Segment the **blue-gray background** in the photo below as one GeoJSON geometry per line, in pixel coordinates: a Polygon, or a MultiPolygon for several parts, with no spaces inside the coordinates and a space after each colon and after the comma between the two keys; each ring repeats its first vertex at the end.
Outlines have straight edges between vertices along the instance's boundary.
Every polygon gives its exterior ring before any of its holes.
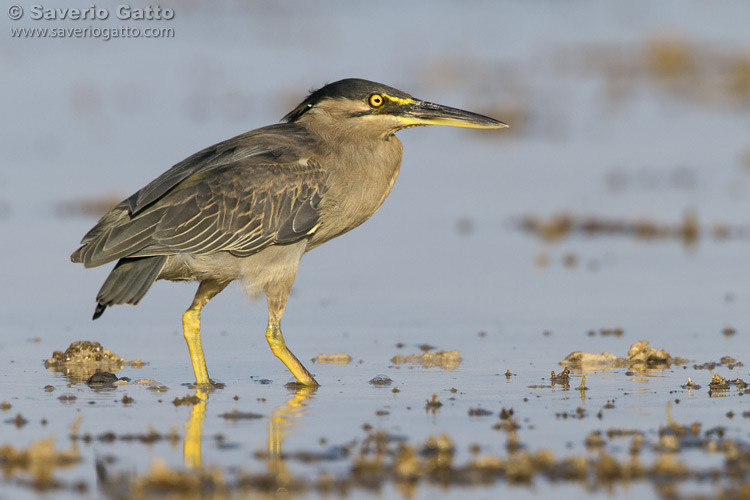
{"type": "MultiPolygon", "coordinates": [[[[3,306],[6,327],[51,322],[81,329],[106,270],[86,271],[67,263],[67,256],[94,219],[64,220],[55,215],[57,204],[84,198],[129,195],[171,165],[204,146],[277,120],[314,87],[352,75],[390,84],[426,99],[487,113],[509,122],[511,130],[491,133],[435,128],[404,131],[405,153],[401,178],[386,205],[365,227],[305,258],[286,322],[298,325],[317,321],[341,328],[354,322],[421,323],[506,322],[544,314],[556,328],[587,312],[591,321],[624,324],[635,308],[650,314],[697,314],[691,321],[721,322],[735,318],[706,318],[702,311],[684,309],[677,293],[708,302],[721,299],[723,291],[748,289],[734,265],[723,266],[723,255],[744,252],[740,245],[725,245],[709,257],[704,248],[687,255],[672,245],[648,248],[610,243],[581,247],[583,260],[613,254],[616,265],[595,275],[552,269],[540,276],[533,268],[534,242],[507,231],[508,219],[531,212],[543,216],[566,210],[632,219],[641,216],[677,223],[686,209],[694,209],[703,222],[744,223],[748,180],[739,165],[748,146],[747,102],[685,96],[639,76],[628,65],[648,65],[648,44],[667,39],[685,43],[703,66],[718,58],[747,58],[750,43],[741,2],[719,9],[702,2],[573,2],[382,3],[357,6],[330,2],[216,3],[171,4],[176,16],[170,21],[117,21],[112,4],[108,21],[12,21],[4,17],[2,166],[0,196],[3,204],[3,306]],[[10,27],[87,27],[173,27],[173,39],[11,39],[10,27]],[[680,191],[661,186],[612,194],[607,189],[607,174],[651,172],[666,179],[681,166],[695,178],[694,188],[680,191]],[[330,318],[303,311],[304,303],[330,302],[330,318]],[[466,238],[455,230],[458,219],[470,219],[473,230],[466,238]],[[622,81],[625,97],[611,97],[613,82],[622,81]],[[612,289],[628,291],[620,299],[601,301],[612,289]],[[604,75],[607,65],[623,65],[622,74],[604,75]],[[572,293],[570,280],[585,280],[572,293]]],[[[138,312],[116,307],[106,319],[170,318],[191,299],[192,287],[156,285],[138,312]]],[[[228,293],[209,308],[226,312],[242,302],[228,293]]]]}
{"type": "MultiPolygon", "coordinates": [[[[90,321],[95,294],[109,269],[86,270],[69,262],[69,255],[97,217],[77,215],[74,207],[82,200],[125,197],[192,152],[242,132],[277,121],[313,88],[349,76],[380,81],[431,101],[484,113],[509,123],[511,129],[487,132],[431,127],[400,132],[405,152],[400,179],[382,209],[366,225],[304,257],[284,322],[285,337],[301,358],[343,350],[371,364],[363,380],[387,370],[396,341],[459,350],[475,371],[493,373],[537,363],[532,379],[542,376],[571,350],[611,351],[623,356],[631,343],[644,338],[678,356],[702,362],[728,353],[747,362],[750,294],[747,260],[750,243],[739,233],[750,221],[750,8],[746,2],[520,2],[165,2],[176,14],[170,21],[117,21],[113,2],[108,21],[11,21],[3,12],[0,53],[2,92],[0,211],[2,285],[0,289],[0,388],[8,392],[22,373],[42,372],[40,360],[76,339],[96,340],[126,357],[148,360],[153,376],[172,386],[192,379],[189,359],[181,337],[179,318],[194,294],[194,285],[157,283],[138,307],[114,307],[95,323],[90,321]],[[514,221],[528,213],[545,218],[561,213],[678,224],[688,211],[698,217],[701,237],[688,249],[677,239],[647,241],[622,237],[575,237],[549,243],[515,229],[514,221]],[[173,27],[175,37],[109,40],[11,38],[11,27],[173,27]],[[623,327],[624,338],[587,337],[588,329],[623,327]],[[734,227],[730,240],[714,238],[713,229],[719,224],[734,227]],[[739,333],[726,340],[720,333],[728,325],[739,333]]],[[[286,382],[288,375],[264,345],[265,303],[250,303],[236,287],[216,298],[204,312],[204,345],[212,378],[240,383],[250,374],[286,382]]],[[[88,7],[90,3],[72,1],[45,7],[88,7]]]]}

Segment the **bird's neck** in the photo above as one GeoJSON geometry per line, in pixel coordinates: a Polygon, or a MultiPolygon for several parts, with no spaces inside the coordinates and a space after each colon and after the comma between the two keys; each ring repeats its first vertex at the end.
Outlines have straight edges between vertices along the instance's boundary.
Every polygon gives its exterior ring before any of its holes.
{"type": "Polygon", "coordinates": [[[392,135],[390,137],[361,141],[356,143],[346,142],[334,144],[329,144],[327,148],[336,160],[331,162],[338,171],[338,178],[342,179],[346,188],[350,189],[359,196],[368,198],[368,206],[376,199],[374,210],[381,205],[390,192],[398,176],[402,157],[402,144],[396,136],[392,135]]]}
{"type": "Polygon", "coordinates": [[[390,193],[399,174],[402,152],[401,142],[394,136],[369,140],[361,140],[356,142],[321,142],[322,163],[329,172],[326,184],[327,188],[322,207],[323,211],[334,216],[321,218],[325,221],[312,243],[314,246],[346,232],[363,223],[375,213],[390,193]]]}
{"type": "Polygon", "coordinates": [[[403,148],[399,139],[393,134],[375,133],[363,125],[346,121],[342,122],[333,120],[323,126],[307,128],[319,146],[319,152],[323,157],[325,168],[331,172],[336,172],[332,179],[340,179],[349,184],[366,185],[377,191],[389,193],[398,175],[401,161],[403,148]]]}

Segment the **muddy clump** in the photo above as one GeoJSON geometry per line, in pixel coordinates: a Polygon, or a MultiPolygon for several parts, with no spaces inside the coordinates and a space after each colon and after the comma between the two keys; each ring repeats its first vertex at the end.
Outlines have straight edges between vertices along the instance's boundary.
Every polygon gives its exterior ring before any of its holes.
{"type": "Polygon", "coordinates": [[[747,384],[744,380],[737,378],[733,380],[724,378],[717,374],[714,374],[709,384],[709,394],[716,392],[725,392],[733,388],[740,390],[747,388],[747,384]]]}
{"type": "Polygon", "coordinates": [[[589,370],[599,368],[626,368],[640,369],[667,368],[674,364],[679,365],[686,364],[688,360],[672,356],[664,350],[659,350],[649,346],[650,341],[639,341],[632,345],[629,350],[626,358],[619,357],[613,354],[605,352],[599,354],[580,351],[572,352],[561,361],[560,365],[582,370],[589,370]]]}
{"type": "Polygon", "coordinates": [[[626,359],[617,356],[608,352],[596,353],[591,353],[580,351],[575,351],[566,356],[560,363],[561,366],[569,366],[581,370],[589,370],[606,367],[607,368],[622,368],[628,366],[626,359]]]}
{"type": "Polygon", "coordinates": [[[51,357],[44,362],[47,369],[59,372],[66,376],[71,382],[78,383],[85,382],[98,372],[114,372],[127,366],[136,367],[143,367],[143,361],[129,361],[117,355],[97,342],[85,341],[75,341],[64,351],[54,351],[51,357]]]}
{"type": "Polygon", "coordinates": [[[648,368],[661,367],[668,367],[674,364],[684,364],[679,361],[686,361],[679,358],[674,358],[664,350],[658,350],[649,346],[649,341],[639,341],[631,346],[628,352],[627,361],[630,366],[637,365],[644,365],[648,368]]]}

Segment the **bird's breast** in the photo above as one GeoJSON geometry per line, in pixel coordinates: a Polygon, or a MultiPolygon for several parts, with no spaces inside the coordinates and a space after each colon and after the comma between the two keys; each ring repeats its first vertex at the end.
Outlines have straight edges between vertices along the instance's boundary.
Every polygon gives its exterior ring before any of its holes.
{"type": "Polygon", "coordinates": [[[370,147],[361,146],[343,151],[338,158],[330,160],[335,166],[329,173],[326,193],[321,203],[320,226],[311,239],[308,249],[312,248],[353,229],[366,221],[378,210],[392,190],[399,173],[402,154],[401,142],[393,135],[390,140],[382,141],[370,147]]]}

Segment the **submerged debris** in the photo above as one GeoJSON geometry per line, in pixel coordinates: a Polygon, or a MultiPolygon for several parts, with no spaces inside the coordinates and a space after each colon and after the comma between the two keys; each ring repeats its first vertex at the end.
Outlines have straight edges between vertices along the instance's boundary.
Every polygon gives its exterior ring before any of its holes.
{"type": "Polygon", "coordinates": [[[219,415],[219,417],[228,420],[236,421],[243,420],[254,420],[263,418],[264,416],[260,414],[249,412],[242,412],[234,408],[231,412],[227,412],[219,415]]]}
{"type": "Polygon", "coordinates": [[[570,371],[567,365],[561,372],[557,374],[553,371],[551,373],[551,380],[553,383],[568,383],[569,379],[570,371]]]}
{"type": "Polygon", "coordinates": [[[93,388],[111,388],[115,387],[115,383],[120,379],[114,373],[103,371],[105,372],[97,372],[92,375],[86,382],[86,384],[93,388]]]}
{"type": "Polygon", "coordinates": [[[431,400],[426,400],[427,402],[426,406],[426,410],[431,410],[434,412],[433,413],[442,406],[442,402],[440,402],[437,398],[437,394],[434,393],[431,400]]]}
{"type": "Polygon", "coordinates": [[[469,416],[489,416],[494,414],[490,411],[480,407],[476,408],[469,408],[468,413],[469,416]]]}
{"type": "Polygon", "coordinates": [[[191,395],[189,394],[181,398],[174,397],[176,398],[172,402],[173,405],[177,407],[180,406],[192,406],[198,404],[204,400],[196,395],[191,395]]]}
{"type": "Polygon", "coordinates": [[[112,443],[117,441],[128,442],[139,442],[143,444],[152,444],[157,442],[166,441],[173,444],[179,443],[182,438],[174,426],[168,433],[161,433],[150,427],[147,431],[142,433],[133,433],[117,434],[113,431],[106,431],[94,436],[88,433],[70,436],[72,439],[80,441],[84,443],[89,443],[96,441],[103,443],[112,443]]]}
{"type": "Polygon", "coordinates": [[[730,356],[723,356],[720,360],[720,361],[722,365],[726,365],[730,370],[734,368],[735,367],[740,367],[744,366],[743,363],[738,361],[734,358],[730,356]]]}
{"type": "Polygon", "coordinates": [[[701,386],[700,385],[695,383],[689,376],[687,384],[680,386],[684,389],[694,389],[696,390],[701,388],[701,386]]]}
{"type": "Polygon", "coordinates": [[[586,415],[586,411],[584,407],[578,406],[574,412],[559,412],[555,413],[556,418],[561,419],[559,418],[565,419],[572,418],[583,419],[586,415]]]}
{"type": "Polygon", "coordinates": [[[725,366],[731,370],[737,367],[741,367],[745,365],[743,363],[730,356],[723,356],[718,362],[714,361],[705,362],[701,364],[694,364],[692,369],[699,370],[705,369],[712,371],[717,367],[721,366],[725,366]]]}
{"type": "MultiPolygon", "coordinates": [[[[624,329],[617,327],[612,329],[604,328],[599,329],[598,333],[602,336],[610,336],[621,337],[624,333],[624,329]]],[[[588,336],[595,336],[597,332],[593,330],[590,330],[587,332],[588,336]]]]}
{"type": "Polygon", "coordinates": [[[28,423],[28,420],[23,417],[21,413],[18,413],[15,418],[11,419],[8,419],[3,422],[7,423],[11,423],[15,425],[19,429],[28,423]]]}
{"type": "Polygon", "coordinates": [[[736,333],[736,329],[728,325],[726,325],[722,330],[722,334],[726,337],[730,337],[734,335],[736,333]]]}
{"type": "Polygon", "coordinates": [[[373,378],[368,382],[370,385],[377,386],[389,386],[393,383],[392,379],[385,375],[380,374],[382,375],[378,375],[373,378]]]}
{"type": "Polygon", "coordinates": [[[408,356],[396,355],[390,361],[395,364],[417,364],[426,367],[432,367],[436,366],[446,370],[454,370],[459,366],[461,359],[458,351],[440,351],[436,352],[426,352],[422,354],[413,354],[408,356]]]}

